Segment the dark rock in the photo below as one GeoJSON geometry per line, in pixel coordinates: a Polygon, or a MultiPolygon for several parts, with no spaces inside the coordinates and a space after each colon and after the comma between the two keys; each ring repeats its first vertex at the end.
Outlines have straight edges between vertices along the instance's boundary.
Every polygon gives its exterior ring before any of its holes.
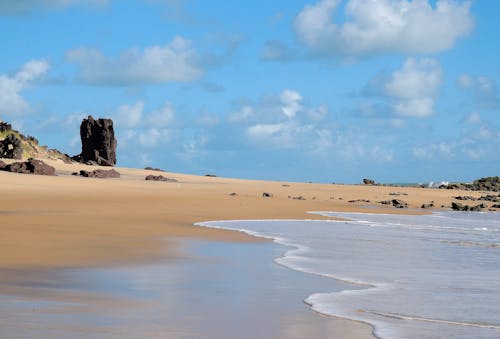
{"type": "Polygon", "coordinates": [[[434,204],[432,203],[425,203],[427,204],[422,204],[421,208],[424,209],[433,208],[434,206],[434,204]]]}
{"type": "Polygon", "coordinates": [[[497,209],[500,209],[500,204],[495,204],[490,207],[497,209]]]}
{"type": "Polygon", "coordinates": [[[8,171],[15,173],[28,174],[44,175],[48,175],[52,176],[55,175],[55,168],[44,163],[43,161],[34,159],[30,159],[25,162],[16,162],[9,165],[4,166],[3,170],[8,171]]]}
{"type": "Polygon", "coordinates": [[[218,177],[216,175],[212,174],[207,174],[204,176],[209,177],[218,177]]]}
{"type": "Polygon", "coordinates": [[[459,203],[452,202],[451,209],[457,211],[480,211],[485,208],[487,208],[487,205],[483,203],[475,206],[470,206],[459,203]]]}
{"type": "Polygon", "coordinates": [[[12,130],[12,128],[11,124],[9,124],[5,122],[0,121],[0,133],[7,132],[12,130]]]}
{"type": "Polygon", "coordinates": [[[482,196],[477,200],[485,201],[496,202],[500,202],[500,194],[498,196],[492,195],[488,195],[482,196]]]}
{"type": "Polygon", "coordinates": [[[6,163],[0,160],[0,170],[2,170],[8,165],[6,163]]]}
{"type": "Polygon", "coordinates": [[[291,197],[292,200],[305,200],[307,199],[302,196],[294,196],[296,197],[291,197]]]}
{"type": "Polygon", "coordinates": [[[262,193],[262,197],[269,198],[273,197],[273,194],[272,193],[264,192],[262,193]]]}
{"type": "Polygon", "coordinates": [[[234,192],[233,192],[228,195],[232,196],[237,196],[238,194],[234,192]]]}
{"type": "Polygon", "coordinates": [[[408,206],[409,205],[405,202],[401,200],[397,199],[391,199],[393,200],[389,200],[379,201],[380,204],[389,205],[391,205],[396,208],[407,208],[408,206]]]}
{"type": "Polygon", "coordinates": [[[114,134],[113,123],[112,119],[99,119],[95,120],[91,115],[88,118],[83,120],[80,127],[80,133],[82,144],[82,151],[79,157],[76,157],[80,162],[105,166],[114,166],[116,163],[116,153],[117,141],[114,134]]]}
{"type": "Polygon", "coordinates": [[[146,170],[157,171],[161,172],[165,172],[165,171],[159,168],[155,168],[151,167],[148,166],[148,167],[143,168],[146,170]]]}
{"type": "Polygon", "coordinates": [[[9,134],[4,140],[0,141],[0,158],[17,159],[21,159],[23,153],[22,144],[21,140],[17,138],[14,134],[9,134]]]}
{"type": "Polygon", "coordinates": [[[476,201],[477,199],[475,197],[469,196],[457,196],[452,198],[455,198],[453,199],[465,201],[466,200],[476,201]]]}
{"type": "Polygon", "coordinates": [[[365,179],[367,178],[363,179],[363,184],[368,185],[375,185],[375,181],[371,179],[365,179]]]}
{"type": "Polygon", "coordinates": [[[156,175],[147,175],[145,178],[146,181],[156,181],[173,182],[177,182],[177,180],[175,179],[170,178],[162,176],[163,175],[154,176],[156,175]]]}
{"type": "Polygon", "coordinates": [[[454,189],[474,191],[491,191],[500,192],[500,177],[496,176],[492,177],[481,178],[476,180],[472,183],[453,183],[446,185],[440,185],[439,188],[442,189],[454,189]]]}
{"type": "Polygon", "coordinates": [[[364,199],[358,199],[356,200],[350,200],[347,202],[352,203],[370,203],[370,200],[364,199]]]}
{"type": "Polygon", "coordinates": [[[406,196],[408,195],[407,193],[399,192],[391,192],[393,193],[389,193],[389,195],[394,196],[398,196],[402,195],[406,196]]]}
{"type": "Polygon", "coordinates": [[[405,202],[401,200],[397,199],[394,199],[391,201],[393,206],[397,208],[407,208],[408,206],[407,202],[405,202]]]}
{"type": "Polygon", "coordinates": [[[79,175],[83,177],[94,178],[120,178],[120,173],[113,169],[109,170],[104,170],[98,169],[93,171],[89,171],[81,170],[79,174],[79,175]]]}

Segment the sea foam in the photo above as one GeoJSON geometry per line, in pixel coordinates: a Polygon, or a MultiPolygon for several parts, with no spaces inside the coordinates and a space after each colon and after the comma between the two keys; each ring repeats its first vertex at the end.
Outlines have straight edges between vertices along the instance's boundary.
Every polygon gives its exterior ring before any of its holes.
{"type": "Polygon", "coordinates": [[[373,326],[375,335],[382,338],[500,338],[500,213],[468,213],[438,212],[431,215],[420,216],[349,213],[316,212],[328,216],[345,218],[350,221],[316,220],[220,221],[203,223],[199,225],[243,231],[247,233],[273,239],[278,243],[293,247],[281,257],[276,259],[277,263],[305,273],[320,275],[352,283],[353,288],[339,292],[311,294],[305,301],[314,310],[321,313],[369,323],[373,326]]]}

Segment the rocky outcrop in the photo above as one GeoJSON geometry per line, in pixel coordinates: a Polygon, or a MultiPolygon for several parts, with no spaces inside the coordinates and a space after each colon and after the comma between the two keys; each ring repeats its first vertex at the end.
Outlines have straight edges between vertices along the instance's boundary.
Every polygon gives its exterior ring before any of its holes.
{"type": "Polygon", "coordinates": [[[0,141],[0,158],[17,159],[22,159],[23,150],[22,148],[22,144],[21,140],[17,138],[14,134],[9,134],[4,140],[0,141]]]}
{"type": "Polygon", "coordinates": [[[0,160],[0,170],[2,170],[8,165],[6,163],[0,160]]]}
{"type": "Polygon", "coordinates": [[[5,123],[7,122],[0,121],[0,133],[7,132],[12,130],[12,128],[11,124],[5,123]]]}
{"type": "Polygon", "coordinates": [[[267,198],[272,198],[273,196],[273,194],[268,192],[263,192],[262,195],[262,197],[267,198]]]}
{"type": "Polygon", "coordinates": [[[173,182],[177,182],[177,180],[175,179],[170,178],[162,176],[163,175],[156,175],[158,176],[153,175],[149,175],[145,177],[146,182],[147,181],[156,181],[173,182]]]}
{"type": "Polygon", "coordinates": [[[376,184],[374,180],[370,179],[365,179],[367,178],[363,179],[363,184],[366,185],[374,185],[376,184]]]}
{"type": "Polygon", "coordinates": [[[105,170],[97,169],[98,170],[90,171],[80,170],[80,172],[76,172],[72,174],[74,175],[78,175],[83,177],[94,178],[120,178],[120,173],[113,169],[109,170],[105,170]]]}
{"type": "Polygon", "coordinates": [[[496,176],[492,177],[481,178],[476,180],[472,183],[453,183],[445,185],[440,185],[439,188],[442,189],[456,189],[460,190],[481,191],[489,191],[500,192],[500,177],[496,176]]]}
{"type": "Polygon", "coordinates": [[[99,119],[95,120],[91,115],[88,118],[83,120],[80,127],[80,133],[82,144],[82,153],[74,159],[81,162],[94,165],[113,166],[116,164],[116,153],[117,141],[114,134],[113,121],[110,119],[99,119]]]}
{"type": "Polygon", "coordinates": [[[44,163],[43,161],[34,159],[29,159],[28,161],[22,162],[17,162],[7,165],[2,168],[1,163],[0,166],[1,170],[7,171],[15,173],[27,174],[46,175],[51,175],[49,176],[55,175],[55,168],[44,163]]]}

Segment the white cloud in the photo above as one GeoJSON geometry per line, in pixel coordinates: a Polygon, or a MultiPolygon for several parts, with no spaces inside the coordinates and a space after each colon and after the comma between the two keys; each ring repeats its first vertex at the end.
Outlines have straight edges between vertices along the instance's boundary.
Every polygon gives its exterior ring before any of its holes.
{"type": "Polygon", "coordinates": [[[238,122],[242,122],[247,120],[253,117],[255,114],[253,107],[249,105],[244,105],[237,111],[229,115],[228,120],[233,123],[238,122]]]}
{"type": "Polygon", "coordinates": [[[159,109],[148,112],[145,112],[145,105],[143,101],[139,101],[133,104],[126,104],[119,106],[113,115],[113,120],[114,118],[116,128],[123,129],[134,129],[147,128],[162,129],[169,126],[175,120],[175,110],[169,102],[165,102],[159,109]]]}
{"type": "Polygon", "coordinates": [[[121,128],[133,128],[138,126],[142,121],[144,105],[142,101],[137,102],[137,103],[130,105],[125,104],[120,106],[117,111],[115,115],[115,125],[121,128]]]}
{"type": "MultiPolygon", "coordinates": [[[[442,82],[442,71],[440,65],[436,60],[428,58],[419,59],[413,58],[408,58],[405,62],[401,69],[394,71],[389,77],[379,77],[371,81],[368,87],[368,92],[372,92],[390,100],[393,113],[400,116],[427,117],[433,114],[435,100],[440,86],[442,82]]],[[[369,105],[365,107],[370,109],[368,113],[377,113],[370,111],[374,108],[369,105]]]]}
{"type": "Polygon", "coordinates": [[[298,112],[302,109],[301,102],[303,98],[298,92],[293,90],[286,89],[281,92],[280,98],[282,105],[281,109],[283,114],[289,118],[293,118],[296,114],[298,112]]]}
{"type": "Polygon", "coordinates": [[[0,1],[0,13],[14,14],[23,13],[38,9],[50,8],[54,8],[58,9],[68,7],[72,5],[98,5],[98,6],[107,4],[109,0],[6,0],[4,1],[0,1]]]}
{"type": "Polygon", "coordinates": [[[200,78],[204,72],[200,65],[198,53],[191,46],[191,42],[177,35],[167,46],[152,46],[141,51],[134,49],[122,52],[118,58],[113,58],[106,56],[100,51],[96,49],[82,48],[72,50],[67,52],[67,61],[80,65],[79,80],[84,83],[92,85],[121,86],[138,85],[154,83],[179,82],[188,82],[200,78]]]}
{"type": "Polygon", "coordinates": [[[248,138],[254,143],[283,149],[295,147],[312,136],[314,133],[314,126],[308,124],[304,125],[301,125],[292,121],[284,123],[272,124],[258,124],[248,127],[246,131],[248,138]]]}
{"type": "Polygon", "coordinates": [[[39,79],[47,73],[50,67],[49,63],[45,60],[32,60],[23,65],[21,69],[11,76],[4,74],[0,74],[0,114],[5,115],[18,115],[28,112],[31,108],[28,102],[21,96],[21,92],[32,85],[35,81],[39,79]]]}
{"type": "Polygon", "coordinates": [[[316,54],[334,56],[356,57],[382,53],[402,53],[421,54],[434,53],[449,49],[455,44],[456,40],[469,34],[473,30],[474,20],[470,12],[470,1],[460,2],[449,0],[438,0],[434,7],[426,0],[381,0],[377,1],[355,0],[349,0],[345,6],[345,13],[346,21],[338,24],[333,21],[334,13],[340,4],[340,0],[321,0],[312,5],[308,5],[295,17],[294,28],[298,38],[316,54]]]}

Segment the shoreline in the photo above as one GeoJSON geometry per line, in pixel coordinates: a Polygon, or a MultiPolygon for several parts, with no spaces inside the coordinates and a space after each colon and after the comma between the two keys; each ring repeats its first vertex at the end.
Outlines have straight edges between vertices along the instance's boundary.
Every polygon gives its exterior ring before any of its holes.
{"type": "Polygon", "coordinates": [[[435,201],[437,205],[451,203],[453,196],[463,194],[480,196],[481,192],[456,191],[399,187],[317,184],[233,179],[188,175],[165,172],[160,172],[178,182],[150,182],[143,180],[146,175],[160,173],[155,171],[123,168],[114,168],[122,174],[120,179],[99,179],[75,177],[70,174],[81,169],[92,170],[99,167],[43,160],[56,168],[57,177],[16,174],[0,171],[0,184],[4,193],[0,197],[0,295],[23,295],[23,290],[12,286],[39,286],[51,281],[50,272],[64,270],[123,266],[178,259],[182,249],[183,238],[242,244],[268,242],[263,239],[233,231],[208,229],[193,225],[208,220],[238,220],[299,219],[327,220],[331,218],[307,212],[328,210],[342,212],[406,214],[426,214],[431,210],[410,210],[390,208],[364,208],[365,202],[349,203],[349,200],[366,199],[374,202],[390,198],[392,192],[400,192],[411,208],[418,208],[423,202],[435,201]],[[263,197],[263,192],[270,192],[273,197],[263,197]]]}

